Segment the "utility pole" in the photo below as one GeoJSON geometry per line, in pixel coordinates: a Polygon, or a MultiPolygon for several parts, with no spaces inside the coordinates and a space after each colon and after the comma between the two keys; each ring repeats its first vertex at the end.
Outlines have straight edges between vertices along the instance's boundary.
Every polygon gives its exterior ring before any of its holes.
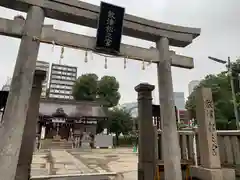
{"type": "Polygon", "coordinates": [[[236,94],[235,92],[233,79],[232,72],[232,68],[230,60],[230,57],[228,57],[228,71],[230,78],[231,88],[232,92],[232,96],[234,108],[234,110],[236,121],[236,128],[239,130],[240,129],[239,124],[239,114],[238,107],[236,99],[236,94]]]}
{"type": "Polygon", "coordinates": [[[208,56],[210,57],[208,57],[209,59],[222,64],[226,64],[227,62],[227,71],[230,78],[230,82],[232,95],[233,104],[234,108],[234,112],[236,121],[236,127],[239,131],[240,128],[239,119],[239,114],[238,107],[236,99],[236,95],[234,87],[234,82],[232,74],[233,74],[232,69],[231,60],[230,62],[230,57],[228,57],[228,61],[223,60],[213,57],[208,56]]]}

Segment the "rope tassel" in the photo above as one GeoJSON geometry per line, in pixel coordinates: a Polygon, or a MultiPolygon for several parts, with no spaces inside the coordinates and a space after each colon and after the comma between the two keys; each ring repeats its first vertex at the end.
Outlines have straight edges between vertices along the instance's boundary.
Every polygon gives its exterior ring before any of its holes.
{"type": "Polygon", "coordinates": [[[87,63],[88,61],[88,52],[86,50],[85,54],[85,58],[84,62],[87,63]]]}
{"type": "Polygon", "coordinates": [[[52,41],[52,52],[54,52],[55,45],[55,41],[52,41]]]}
{"type": "Polygon", "coordinates": [[[127,61],[126,57],[124,57],[124,69],[126,69],[127,61]]]}
{"type": "Polygon", "coordinates": [[[107,57],[105,57],[105,61],[104,68],[107,69],[107,57]]]}
{"type": "Polygon", "coordinates": [[[64,47],[62,46],[61,50],[60,61],[59,59],[59,63],[60,65],[63,58],[64,58],[63,53],[64,55],[64,47]]]}
{"type": "Polygon", "coordinates": [[[145,70],[145,61],[143,59],[142,64],[142,70],[145,70]]]}

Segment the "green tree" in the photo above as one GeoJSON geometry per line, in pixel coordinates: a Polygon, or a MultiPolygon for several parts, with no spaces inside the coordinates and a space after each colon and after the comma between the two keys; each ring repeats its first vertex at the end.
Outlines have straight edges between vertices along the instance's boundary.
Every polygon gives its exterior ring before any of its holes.
{"type": "MultiPolygon", "coordinates": [[[[104,76],[99,80],[97,75],[95,74],[84,74],[78,78],[74,85],[73,90],[73,96],[75,100],[96,101],[100,102],[104,107],[104,111],[108,114],[108,109],[109,107],[113,107],[117,105],[121,97],[119,91],[119,84],[115,77],[111,76],[104,76]]],[[[106,129],[107,127],[108,123],[104,120],[100,120],[97,125],[97,133],[101,133],[105,127],[106,129]]]]}
{"type": "Polygon", "coordinates": [[[213,99],[214,103],[215,115],[217,127],[219,129],[225,129],[229,128],[228,126],[228,122],[233,122],[235,118],[234,114],[234,110],[233,106],[231,89],[229,76],[226,72],[222,72],[222,73],[215,75],[209,75],[204,78],[200,83],[199,85],[192,93],[188,98],[187,102],[186,103],[186,109],[190,112],[191,118],[196,118],[196,101],[195,96],[197,88],[202,87],[207,87],[212,89],[213,99]]]}
{"type": "Polygon", "coordinates": [[[98,97],[100,101],[105,102],[107,107],[113,107],[117,105],[121,97],[119,91],[118,93],[119,88],[119,84],[115,77],[111,76],[104,76],[99,80],[98,85],[98,97]]]}
{"type": "Polygon", "coordinates": [[[120,133],[127,134],[132,131],[132,117],[130,113],[123,108],[114,107],[113,109],[109,110],[108,115],[109,119],[108,120],[108,131],[116,134],[116,142],[117,146],[119,144],[118,141],[120,133]]]}
{"type": "Polygon", "coordinates": [[[78,78],[75,83],[73,87],[73,96],[75,99],[76,100],[95,101],[97,97],[98,85],[98,76],[95,74],[84,74],[78,78]]]}
{"type": "Polygon", "coordinates": [[[117,105],[121,97],[119,91],[119,84],[115,77],[111,76],[104,76],[99,80],[98,81],[98,76],[95,74],[85,74],[81,76],[80,76],[75,83],[73,89],[73,95],[75,99],[76,100],[97,101],[101,102],[106,107],[113,107],[117,105]]]}

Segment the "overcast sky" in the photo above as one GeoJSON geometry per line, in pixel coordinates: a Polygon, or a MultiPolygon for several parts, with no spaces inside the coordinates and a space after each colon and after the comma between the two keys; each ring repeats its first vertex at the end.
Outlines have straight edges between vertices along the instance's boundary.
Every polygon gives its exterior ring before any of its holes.
{"type": "MultiPolygon", "coordinates": [[[[107,2],[122,6],[126,8],[126,13],[162,22],[170,23],[184,26],[197,27],[202,29],[201,34],[192,44],[185,48],[173,48],[177,53],[193,57],[195,64],[195,68],[191,70],[176,68],[172,68],[174,91],[185,92],[186,98],[188,94],[188,83],[192,80],[201,79],[209,73],[217,73],[225,69],[225,65],[214,63],[207,59],[209,55],[224,59],[229,56],[235,61],[240,55],[240,13],[239,9],[240,5],[240,0],[147,0],[107,0],[107,2]]],[[[120,84],[120,92],[122,96],[120,103],[136,101],[136,93],[133,88],[141,82],[147,82],[156,86],[153,97],[155,103],[158,103],[157,70],[154,64],[141,71],[142,62],[130,60],[127,63],[127,69],[123,69],[123,59],[108,59],[108,69],[104,69],[104,58],[94,55],[93,60],[89,60],[87,64],[84,63],[84,52],[80,50],[75,50],[66,48],[64,55],[63,64],[73,65],[78,67],[78,75],[85,73],[95,73],[100,77],[104,75],[111,75],[116,77],[120,84]]],[[[0,86],[4,84],[8,77],[12,76],[20,42],[20,40],[7,37],[1,36],[0,41],[1,67],[0,65],[0,86]]],[[[46,19],[45,24],[54,24],[55,28],[91,36],[95,36],[96,32],[95,30],[63,22],[46,19]]],[[[60,55],[60,48],[55,48],[53,54],[50,45],[41,44],[38,60],[58,63],[60,55]]],[[[130,44],[150,48],[154,43],[127,37],[123,37],[123,42],[130,44]]],[[[11,19],[19,13],[15,11],[9,10],[4,8],[0,8],[0,17],[11,19]]],[[[88,0],[89,3],[100,5],[100,0],[88,0]]]]}

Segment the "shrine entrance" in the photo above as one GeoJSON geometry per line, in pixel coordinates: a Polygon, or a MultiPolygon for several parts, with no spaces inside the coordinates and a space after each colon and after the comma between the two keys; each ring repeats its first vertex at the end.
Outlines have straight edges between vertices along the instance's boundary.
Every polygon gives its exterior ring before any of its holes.
{"type": "Polygon", "coordinates": [[[70,136],[70,131],[72,130],[70,130],[72,125],[64,123],[49,123],[45,125],[47,126],[46,127],[45,138],[50,139],[58,138],[60,139],[64,139],[68,140],[70,136]]]}
{"type": "MultiPolygon", "coordinates": [[[[174,115],[173,89],[172,85],[171,66],[173,66],[190,69],[193,68],[193,58],[178,55],[173,51],[169,51],[169,46],[184,47],[192,43],[193,39],[200,35],[200,29],[196,28],[183,27],[156,22],[149,20],[126,14],[124,8],[105,3],[101,3],[101,7],[76,0],[14,0],[1,0],[0,6],[19,11],[27,12],[27,16],[26,20],[19,19],[11,20],[0,18],[0,33],[7,36],[21,38],[21,42],[16,63],[10,91],[0,132],[1,137],[0,146],[0,172],[4,172],[0,177],[5,180],[14,180],[12,179],[24,180],[28,179],[31,160],[31,156],[33,152],[23,146],[24,143],[33,144],[34,142],[26,142],[29,136],[35,136],[33,131],[31,135],[24,131],[28,128],[27,116],[37,117],[37,113],[38,107],[34,106],[35,110],[26,111],[26,106],[30,109],[40,100],[29,103],[31,95],[33,79],[40,42],[46,43],[99,52],[125,58],[139,60],[145,62],[157,63],[160,97],[160,103],[163,110],[161,113],[162,119],[162,140],[165,145],[163,149],[164,155],[165,178],[173,180],[181,180],[180,153],[180,148],[176,146],[178,142],[177,130],[174,115]],[[45,17],[98,29],[98,34],[96,38],[81,35],[55,29],[51,26],[43,24],[45,17]],[[122,34],[128,36],[154,42],[156,43],[156,48],[143,48],[120,43],[122,34]],[[9,144],[13,145],[9,152],[9,144]]],[[[155,167],[154,162],[149,166],[149,161],[139,158],[139,179],[152,179],[154,171],[149,172],[149,167],[155,167]]]]}

